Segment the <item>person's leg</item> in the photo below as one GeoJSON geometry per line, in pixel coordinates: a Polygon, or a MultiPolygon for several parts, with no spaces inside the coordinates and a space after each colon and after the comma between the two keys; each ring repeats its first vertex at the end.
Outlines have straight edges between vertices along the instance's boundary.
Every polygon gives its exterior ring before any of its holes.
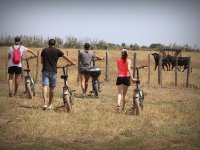
{"type": "Polygon", "coordinates": [[[42,90],[43,94],[42,92],[43,96],[43,100],[44,102],[43,109],[46,109],[47,107],[47,102],[48,92],[49,80],[48,73],[46,72],[42,72],[42,83],[43,89],[42,90]]]}
{"type": "Polygon", "coordinates": [[[43,86],[43,95],[44,105],[47,105],[47,99],[48,95],[47,97],[48,91],[48,86],[43,86]]]}
{"type": "Polygon", "coordinates": [[[12,96],[13,95],[12,91],[12,87],[14,74],[10,74],[9,72],[8,86],[9,84],[9,96],[12,96]]]}
{"type": "Polygon", "coordinates": [[[50,87],[49,90],[49,105],[48,103],[49,106],[52,105],[52,101],[54,96],[54,87],[50,87]]]}
{"type": "Polygon", "coordinates": [[[85,76],[85,94],[87,91],[89,78],[89,75],[87,73],[85,76]]]}
{"type": "Polygon", "coordinates": [[[15,88],[14,95],[17,95],[18,87],[19,86],[20,74],[15,74],[15,88]]]}
{"type": "Polygon", "coordinates": [[[80,74],[80,79],[81,83],[82,93],[85,93],[85,74],[80,74]]]}
{"type": "Polygon", "coordinates": [[[123,94],[123,90],[124,86],[123,84],[119,85],[118,86],[118,97],[117,106],[121,106],[121,102],[123,94]]]}
{"type": "Polygon", "coordinates": [[[126,97],[126,95],[128,90],[128,86],[124,85],[123,91],[123,95],[122,99],[123,101],[122,105],[122,109],[123,111],[126,103],[127,98],[126,97]]]}
{"type": "Polygon", "coordinates": [[[49,77],[50,75],[49,82],[49,98],[48,109],[52,109],[52,105],[54,94],[54,89],[56,86],[57,78],[57,74],[53,72],[49,72],[49,77]]]}

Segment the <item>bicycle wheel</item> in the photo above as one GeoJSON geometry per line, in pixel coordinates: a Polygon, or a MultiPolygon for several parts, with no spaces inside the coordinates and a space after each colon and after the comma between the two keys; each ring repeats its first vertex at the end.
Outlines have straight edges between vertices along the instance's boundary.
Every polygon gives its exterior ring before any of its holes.
{"type": "Polygon", "coordinates": [[[134,93],[133,96],[133,106],[132,109],[134,115],[135,113],[136,109],[135,102],[135,98],[136,100],[135,95],[134,93]]]}
{"type": "Polygon", "coordinates": [[[31,88],[33,97],[35,97],[35,83],[33,79],[31,79],[31,88]]]}
{"type": "Polygon", "coordinates": [[[66,108],[68,113],[71,112],[72,107],[71,106],[69,95],[64,95],[64,99],[66,108]]]}
{"type": "Polygon", "coordinates": [[[69,91],[69,97],[71,105],[71,108],[73,104],[74,106],[74,94],[70,88],[69,91]]]}
{"type": "Polygon", "coordinates": [[[99,88],[98,81],[96,80],[92,80],[93,92],[94,90],[95,96],[99,97],[98,96],[98,86],[99,88]]]}
{"type": "Polygon", "coordinates": [[[30,82],[26,83],[26,86],[25,84],[27,92],[30,100],[31,99],[33,98],[33,94],[31,89],[31,85],[30,82]]]}

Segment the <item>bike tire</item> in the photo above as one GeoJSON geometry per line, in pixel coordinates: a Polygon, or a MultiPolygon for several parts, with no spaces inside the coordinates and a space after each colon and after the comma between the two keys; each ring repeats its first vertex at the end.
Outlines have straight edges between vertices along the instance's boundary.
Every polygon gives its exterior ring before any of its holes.
{"type": "Polygon", "coordinates": [[[31,84],[31,88],[33,96],[34,98],[36,94],[35,89],[35,82],[32,78],[31,81],[32,79],[31,84]]]}
{"type": "Polygon", "coordinates": [[[98,87],[98,81],[93,81],[93,90],[95,94],[95,96],[99,97],[98,96],[98,89],[99,85],[98,87]]]}
{"type": "Polygon", "coordinates": [[[31,85],[29,81],[27,84],[26,82],[26,87],[29,98],[30,99],[34,98],[33,97],[33,94],[31,89],[31,85]]]}
{"type": "Polygon", "coordinates": [[[67,110],[68,113],[70,113],[72,108],[70,101],[70,99],[68,95],[64,95],[65,106],[67,110]]]}
{"type": "Polygon", "coordinates": [[[70,88],[69,92],[70,96],[69,97],[71,105],[71,108],[73,104],[74,106],[74,94],[71,90],[70,88]]]}

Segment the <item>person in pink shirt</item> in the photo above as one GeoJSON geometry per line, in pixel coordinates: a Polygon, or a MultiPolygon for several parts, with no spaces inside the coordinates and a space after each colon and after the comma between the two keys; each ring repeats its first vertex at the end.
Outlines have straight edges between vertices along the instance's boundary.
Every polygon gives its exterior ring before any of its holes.
{"type": "Polygon", "coordinates": [[[131,68],[131,61],[128,57],[128,53],[127,49],[122,49],[121,52],[121,57],[117,59],[117,65],[118,69],[116,85],[118,86],[118,91],[117,108],[117,112],[121,111],[120,110],[120,106],[121,107],[123,111],[126,103],[126,95],[132,79],[132,82],[134,82],[138,79],[133,78],[133,74],[131,68]]]}

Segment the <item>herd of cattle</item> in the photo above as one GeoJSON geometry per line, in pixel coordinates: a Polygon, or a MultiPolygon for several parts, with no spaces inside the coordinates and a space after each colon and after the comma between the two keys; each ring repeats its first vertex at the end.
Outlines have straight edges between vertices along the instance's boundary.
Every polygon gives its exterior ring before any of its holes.
{"type": "MultiPolygon", "coordinates": [[[[168,55],[162,57],[162,67],[165,72],[165,68],[164,67],[168,68],[167,69],[167,71],[169,71],[173,70],[173,69],[176,65],[176,57],[174,56],[172,56],[168,54],[168,55]]],[[[188,57],[177,57],[178,61],[178,65],[177,63],[178,66],[182,66],[184,67],[182,71],[183,73],[188,67],[189,61],[188,57]]],[[[161,56],[161,54],[155,53],[150,54],[153,55],[155,62],[155,67],[154,72],[156,69],[159,64],[159,60],[161,56]]],[[[180,71],[179,67],[177,67],[179,71],[180,71]]]]}

